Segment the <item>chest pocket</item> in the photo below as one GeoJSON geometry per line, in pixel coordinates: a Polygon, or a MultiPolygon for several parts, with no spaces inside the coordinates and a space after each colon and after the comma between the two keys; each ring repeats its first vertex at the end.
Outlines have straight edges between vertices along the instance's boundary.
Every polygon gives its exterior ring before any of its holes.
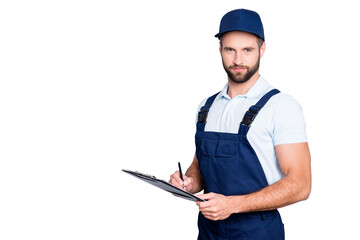
{"type": "Polygon", "coordinates": [[[239,146],[239,141],[228,140],[206,139],[202,139],[201,142],[201,151],[204,155],[209,156],[221,157],[225,158],[229,158],[233,156],[238,152],[239,146]]]}

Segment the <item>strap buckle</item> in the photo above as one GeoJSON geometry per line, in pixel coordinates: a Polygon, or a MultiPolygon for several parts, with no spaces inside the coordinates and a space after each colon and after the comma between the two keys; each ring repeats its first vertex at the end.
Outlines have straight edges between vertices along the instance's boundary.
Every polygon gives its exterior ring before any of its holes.
{"type": "Polygon", "coordinates": [[[206,108],[202,107],[198,114],[198,123],[205,123],[207,119],[208,111],[209,113],[209,108],[206,108]]]}
{"type": "Polygon", "coordinates": [[[252,106],[251,106],[247,112],[246,112],[242,121],[241,124],[250,127],[250,126],[254,120],[258,113],[261,109],[263,107],[255,105],[254,105],[252,106]]]}

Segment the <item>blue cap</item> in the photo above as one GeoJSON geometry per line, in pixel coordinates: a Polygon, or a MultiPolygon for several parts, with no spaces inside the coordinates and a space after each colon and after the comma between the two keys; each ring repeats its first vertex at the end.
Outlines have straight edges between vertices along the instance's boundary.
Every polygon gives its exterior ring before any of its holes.
{"type": "Polygon", "coordinates": [[[214,36],[220,38],[224,34],[231,31],[242,31],[254,34],[265,40],[263,27],[262,22],[259,15],[255,12],[250,10],[244,9],[236,9],[225,14],[221,20],[219,29],[219,33],[214,36]]]}

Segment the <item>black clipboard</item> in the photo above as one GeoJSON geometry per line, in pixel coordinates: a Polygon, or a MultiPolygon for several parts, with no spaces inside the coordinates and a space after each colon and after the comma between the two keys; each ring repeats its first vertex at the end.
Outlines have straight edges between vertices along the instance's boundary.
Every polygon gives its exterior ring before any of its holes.
{"type": "Polygon", "coordinates": [[[192,201],[202,201],[202,202],[207,201],[198,197],[179,188],[178,188],[163,180],[158,179],[154,176],[153,176],[135,171],[126,170],[122,169],[122,171],[140,179],[152,185],[162,189],[178,197],[186,199],[192,201]]]}

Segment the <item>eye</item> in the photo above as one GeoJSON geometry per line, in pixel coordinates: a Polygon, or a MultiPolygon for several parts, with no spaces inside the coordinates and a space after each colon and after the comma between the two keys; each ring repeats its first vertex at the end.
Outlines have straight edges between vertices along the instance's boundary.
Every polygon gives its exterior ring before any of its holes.
{"type": "Polygon", "coordinates": [[[231,48],[225,48],[224,50],[227,52],[233,52],[235,50],[231,48]]]}

